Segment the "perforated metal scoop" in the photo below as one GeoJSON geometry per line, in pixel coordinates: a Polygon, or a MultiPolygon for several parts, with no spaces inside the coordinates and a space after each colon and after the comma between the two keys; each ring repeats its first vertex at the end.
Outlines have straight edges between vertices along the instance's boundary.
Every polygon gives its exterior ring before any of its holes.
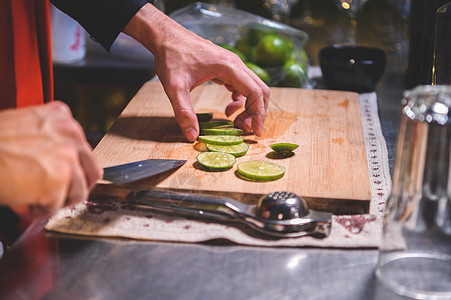
{"type": "Polygon", "coordinates": [[[328,237],[330,230],[332,213],[328,213],[309,210],[305,201],[300,197],[292,193],[284,192],[274,192],[265,196],[259,201],[257,205],[247,205],[229,198],[204,195],[157,190],[139,190],[131,193],[128,197],[128,201],[132,204],[161,211],[170,212],[174,212],[185,215],[220,220],[239,221],[248,225],[262,233],[270,236],[279,238],[298,237],[306,235],[311,235],[318,238],[328,237]]]}

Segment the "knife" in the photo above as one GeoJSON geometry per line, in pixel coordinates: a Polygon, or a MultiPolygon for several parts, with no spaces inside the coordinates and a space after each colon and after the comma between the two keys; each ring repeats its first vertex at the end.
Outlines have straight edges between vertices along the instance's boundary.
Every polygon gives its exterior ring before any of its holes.
{"type": "Polygon", "coordinates": [[[130,163],[109,167],[103,169],[104,172],[103,179],[113,182],[115,184],[124,184],[132,182],[152,176],[177,168],[185,164],[186,160],[160,159],[148,159],[146,160],[138,161],[130,163]]]}

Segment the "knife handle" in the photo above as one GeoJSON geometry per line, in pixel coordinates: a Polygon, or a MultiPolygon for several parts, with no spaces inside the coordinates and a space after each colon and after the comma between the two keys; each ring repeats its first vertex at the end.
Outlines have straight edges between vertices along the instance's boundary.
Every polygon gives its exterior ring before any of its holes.
{"type": "Polygon", "coordinates": [[[196,194],[197,193],[187,193],[168,191],[144,189],[135,191],[134,191],[128,195],[127,199],[130,203],[141,206],[158,210],[181,213],[185,215],[207,217],[216,219],[227,220],[235,219],[240,220],[245,216],[249,210],[249,206],[229,198],[196,194]]]}

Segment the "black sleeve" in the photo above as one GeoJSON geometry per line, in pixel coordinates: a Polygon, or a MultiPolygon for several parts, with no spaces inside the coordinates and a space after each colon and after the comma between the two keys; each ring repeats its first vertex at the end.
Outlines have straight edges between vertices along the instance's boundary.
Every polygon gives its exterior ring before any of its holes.
{"type": "Polygon", "coordinates": [[[114,41],[133,16],[148,2],[153,3],[153,1],[141,0],[50,0],[56,7],[78,21],[93,38],[98,42],[107,50],[109,50],[114,41]]]}

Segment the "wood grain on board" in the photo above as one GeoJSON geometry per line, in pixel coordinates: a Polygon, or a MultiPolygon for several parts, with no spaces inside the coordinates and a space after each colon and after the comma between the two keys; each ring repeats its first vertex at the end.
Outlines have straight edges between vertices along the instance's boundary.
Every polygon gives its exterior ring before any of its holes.
{"type": "MultiPolygon", "coordinates": [[[[271,96],[263,136],[247,135],[243,137],[250,147],[246,155],[237,159],[237,163],[249,160],[261,160],[274,162],[284,166],[286,170],[285,176],[279,180],[268,182],[251,182],[238,178],[235,173],[236,165],[231,169],[224,172],[208,172],[197,166],[196,157],[200,151],[205,151],[204,145],[198,142],[190,143],[185,140],[175,119],[171,105],[159,82],[147,82],[131,101],[94,151],[100,163],[104,167],[151,158],[184,159],[188,162],[179,169],[135,183],[141,187],[169,189],[234,196],[239,199],[257,198],[264,194],[278,190],[289,191],[304,197],[310,208],[340,213],[368,213],[370,197],[370,188],[364,139],[359,106],[358,93],[324,90],[312,90],[285,88],[271,88],[271,96]],[[299,148],[295,150],[295,155],[288,158],[278,159],[274,157],[269,144],[278,142],[287,142],[299,144],[299,148]]],[[[225,119],[224,109],[231,100],[231,94],[222,86],[211,84],[204,84],[191,92],[191,102],[196,112],[214,112],[214,119],[225,119]]]]}

